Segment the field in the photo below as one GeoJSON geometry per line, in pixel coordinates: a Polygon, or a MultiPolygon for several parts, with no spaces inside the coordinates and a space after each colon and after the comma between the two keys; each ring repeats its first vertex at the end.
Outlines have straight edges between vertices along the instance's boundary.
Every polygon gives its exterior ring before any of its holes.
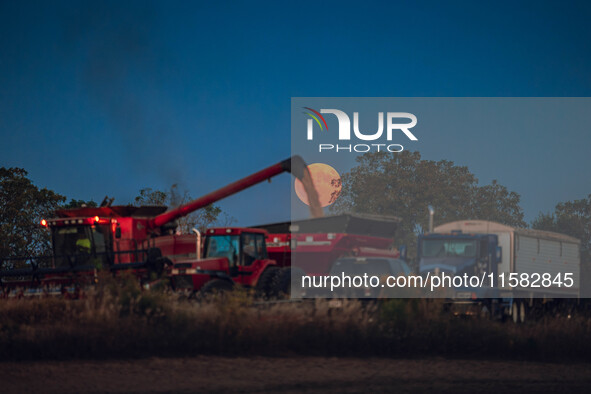
{"type": "Polygon", "coordinates": [[[539,321],[520,325],[470,318],[458,318],[444,312],[440,300],[389,300],[379,303],[345,302],[342,308],[332,309],[326,301],[267,303],[241,289],[228,296],[197,302],[162,290],[142,291],[132,277],[116,283],[105,276],[93,291],[78,301],[53,298],[13,300],[0,300],[0,354],[2,391],[41,390],[51,392],[74,392],[84,390],[137,392],[156,391],[272,391],[389,391],[393,384],[403,392],[416,392],[433,387],[456,392],[485,391],[494,387],[513,392],[528,387],[537,391],[555,391],[562,387],[576,392],[591,382],[591,318],[578,313],[572,316],[548,316],[539,321]]]}

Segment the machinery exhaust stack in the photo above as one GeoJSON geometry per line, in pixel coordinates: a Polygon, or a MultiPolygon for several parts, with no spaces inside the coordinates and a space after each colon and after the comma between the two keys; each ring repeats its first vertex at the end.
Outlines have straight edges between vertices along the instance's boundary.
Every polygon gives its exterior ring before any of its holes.
{"type": "Polygon", "coordinates": [[[428,206],[429,216],[429,225],[428,230],[430,233],[433,232],[434,225],[433,224],[433,217],[435,212],[433,207],[430,205],[428,206]]]}

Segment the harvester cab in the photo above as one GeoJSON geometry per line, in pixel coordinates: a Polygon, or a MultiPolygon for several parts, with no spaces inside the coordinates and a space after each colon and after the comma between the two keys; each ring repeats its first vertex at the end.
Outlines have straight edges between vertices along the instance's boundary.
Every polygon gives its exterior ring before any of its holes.
{"type": "Polygon", "coordinates": [[[203,252],[203,258],[196,260],[178,261],[172,268],[172,283],[175,289],[193,292],[200,291],[204,293],[229,289],[237,284],[247,287],[255,288],[268,295],[272,290],[273,281],[278,269],[275,260],[269,259],[266,244],[267,232],[261,229],[231,227],[227,228],[214,228],[206,230],[203,252]]]}
{"type": "MultiPolygon", "coordinates": [[[[194,239],[191,235],[177,236],[170,234],[164,235],[166,228],[153,229],[149,227],[150,220],[165,211],[167,207],[157,207],[107,206],[109,207],[65,209],[56,211],[56,218],[42,220],[41,224],[50,231],[52,243],[52,255],[47,257],[35,257],[30,260],[39,260],[26,273],[24,269],[21,274],[33,276],[41,282],[50,282],[55,284],[59,279],[72,279],[70,274],[95,274],[98,269],[109,269],[114,272],[122,270],[132,270],[145,281],[160,275],[170,261],[163,257],[163,253],[170,254],[179,249],[188,249],[195,253],[194,239]]],[[[9,272],[3,272],[4,276],[11,276],[9,272]]]]}
{"type": "Polygon", "coordinates": [[[100,218],[98,215],[94,217],[79,217],[64,219],[55,219],[45,220],[41,223],[48,227],[51,233],[54,261],[54,267],[82,266],[93,264],[97,266],[104,266],[109,265],[112,257],[113,245],[114,240],[111,219],[100,218]]]}

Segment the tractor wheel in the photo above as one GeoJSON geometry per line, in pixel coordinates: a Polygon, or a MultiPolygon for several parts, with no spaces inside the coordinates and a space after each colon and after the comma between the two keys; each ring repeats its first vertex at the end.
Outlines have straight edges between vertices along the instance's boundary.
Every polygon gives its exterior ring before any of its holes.
{"type": "Polygon", "coordinates": [[[233,290],[233,284],[227,280],[219,279],[212,279],[203,285],[203,286],[200,290],[200,295],[204,297],[208,297],[218,295],[222,295],[227,292],[233,290]]]}
{"type": "Polygon", "coordinates": [[[295,277],[294,284],[297,284],[301,283],[301,277],[305,275],[304,271],[298,268],[284,267],[286,268],[281,269],[275,279],[274,290],[278,295],[284,295],[288,296],[292,295],[300,297],[304,295],[304,290],[299,286],[292,288],[292,275],[294,279],[295,277]]]}
{"type": "Polygon", "coordinates": [[[276,278],[280,271],[279,267],[272,266],[265,269],[265,270],[260,276],[257,282],[256,288],[257,292],[260,296],[267,297],[272,297],[277,295],[276,290],[274,285],[276,278]]]}
{"type": "Polygon", "coordinates": [[[148,261],[148,269],[151,277],[154,276],[154,278],[149,279],[154,279],[161,278],[164,272],[168,267],[172,266],[172,262],[168,258],[164,257],[159,257],[155,259],[148,261]]]}

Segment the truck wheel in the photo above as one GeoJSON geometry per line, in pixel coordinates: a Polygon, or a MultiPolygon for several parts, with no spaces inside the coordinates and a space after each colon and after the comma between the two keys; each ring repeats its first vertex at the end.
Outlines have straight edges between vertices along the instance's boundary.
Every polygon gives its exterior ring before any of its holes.
{"type": "Polygon", "coordinates": [[[527,308],[525,302],[520,302],[519,309],[519,322],[523,324],[523,323],[527,322],[526,321],[527,308]]]}
{"type": "Polygon", "coordinates": [[[233,288],[233,284],[227,280],[219,279],[212,279],[203,285],[200,291],[200,294],[205,297],[217,294],[222,294],[232,290],[233,288]]]}
{"type": "Polygon", "coordinates": [[[517,302],[518,301],[514,301],[512,305],[511,314],[512,319],[515,324],[520,323],[525,323],[526,319],[526,314],[527,312],[525,303],[521,301],[517,302]]]}
{"type": "Polygon", "coordinates": [[[511,311],[511,315],[513,323],[517,324],[519,320],[519,312],[518,303],[514,301],[512,304],[511,311]]]}
{"type": "Polygon", "coordinates": [[[276,278],[280,271],[279,267],[271,266],[272,267],[267,267],[259,277],[256,286],[257,293],[264,297],[271,297],[277,295],[275,287],[275,282],[276,278]]]}
{"type": "Polygon", "coordinates": [[[480,319],[485,320],[492,320],[493,312],[492,312],[490,304],[488,306],[486,305],[482,305],[481,309],[480,307],[479,317],[480,319]]]}

